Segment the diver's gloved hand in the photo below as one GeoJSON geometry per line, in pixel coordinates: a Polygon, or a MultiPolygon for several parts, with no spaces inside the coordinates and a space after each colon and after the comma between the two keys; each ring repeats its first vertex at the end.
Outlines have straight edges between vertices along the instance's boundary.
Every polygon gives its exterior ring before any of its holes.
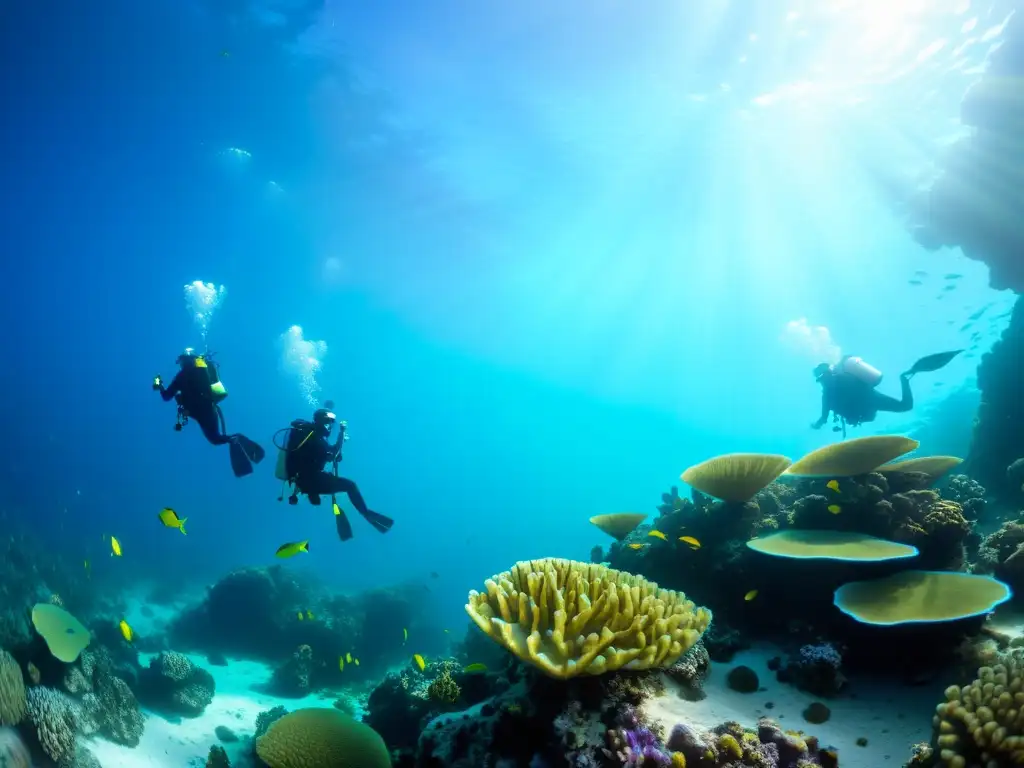
{"type": "Polygon", "coordinates": [[[162,379],[160,375],[156,375],[153,380],[152,387],[153,391],[160,391],[163,385],[162,379]]]}

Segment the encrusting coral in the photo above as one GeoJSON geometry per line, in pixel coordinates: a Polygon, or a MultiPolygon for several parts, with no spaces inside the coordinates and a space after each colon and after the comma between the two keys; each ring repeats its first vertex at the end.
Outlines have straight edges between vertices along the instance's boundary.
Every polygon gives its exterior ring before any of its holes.
{"type": "Polygon", "coordinates": [[[595,675],[622,668],[637,670],[670,665],[699,640],[713,618],[709,610],[695,606],[683,593],[663,589],[641,577],[593,564],[553,558],[521,562],[486,581],[486,594],[471,590],[466,610],[478,627],[506,649],[555,678],[563,679],[581,675],[595,675]]]}

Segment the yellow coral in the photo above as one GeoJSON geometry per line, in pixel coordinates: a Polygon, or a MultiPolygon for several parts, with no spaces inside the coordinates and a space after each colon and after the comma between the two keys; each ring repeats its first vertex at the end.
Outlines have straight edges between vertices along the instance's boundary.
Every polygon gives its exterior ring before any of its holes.
{"type": "Polygon", "coordinates": [[[672,768],[686,768],[686,759],[683,753],[676,751],[671,753],[671,762],[670,764],[672,768]]]}
{"type": "Polygon", "coordinates": [[[940,764],[948,768],[963,768],[968,765],[1024,765],[1024,659],[1016,654],[1005,657],[1003,664],[980,668],[975,681],[966,687],[951,686],[945,690],[946,701],[938,705],[933,721],[937,734],[935,741],[939,754],[940,764]]]}
{"type": "Polygon", "coordinates": [[[519,562],[511,569],[485,581],[486,593],[470,592],[466,611],[483,632],[521,659],[535,665],[551,677],[563,679],[581,675],[596,675],[622,668],[637,670],[670,665],[697,642],[712,620],[711,612],[690,602],[683,593],[663,589],[641,577],[591,564],[553,558],[519,562]]]}
{"type": "Polygon", "coordinates": [[[388,749],[379,734],[368,726],[352,719],[333,708],[308,708],[294,711],[275,721],[263,736],[256,740],[256,752],[259,758],[271,768],[390,768],[391,761],[388,749]]]}
{"type": "Polygon", "coordinates": [[[461,689],[454,680],[448,670],[443,670],[430,684],[427,690],[428,698],[437,701],[451,704],[457,701],[461,693],[461,689]]]}
{"type": "Polygon", "coordinates": [[[730,758],[736,760],[742,759],[743,755],[743,750],[736,738],[732,735],[727,733],[720,736],[718,742],[719,748],[730,758]]]}

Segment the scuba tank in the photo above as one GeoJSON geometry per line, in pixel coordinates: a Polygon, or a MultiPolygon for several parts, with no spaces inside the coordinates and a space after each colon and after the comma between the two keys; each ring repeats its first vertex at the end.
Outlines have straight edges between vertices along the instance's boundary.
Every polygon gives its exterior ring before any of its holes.
{"type": "Polygon", "coordinates": [[[218,404],[224,400],[227,396],[227,391],[219,376],[218,368],[214,362],[201,355],[195,357],[194,364],[195,368],[200,370],[205,371],[209,387],[208,392],[208,397],[214,404],[218,404]]]}
{"type": "Polygon", "coordinates": [[[858,380],[871,388],[878,386],[884,375],[877,369],[866,362],[862,358],[855,356],[845,356],[838,366],[840,371],[858,380]]]}
{"type": "Polygon", "coordinates": [[[283,445],[278,445],[279,450],[275,470],[275,477],[283,482],[291,481],[297,473],[294,464],[294,458],[298,452],[314,434],[314,425],[308,421],[297,418],[287,429],[287,437],[283,445]]]}

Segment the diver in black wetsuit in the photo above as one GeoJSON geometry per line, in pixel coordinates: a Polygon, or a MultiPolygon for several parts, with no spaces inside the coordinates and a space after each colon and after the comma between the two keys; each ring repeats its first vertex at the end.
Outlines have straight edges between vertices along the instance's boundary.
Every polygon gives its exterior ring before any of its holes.
{"type": "MultiPolygon", "coordinates": [[[[297,504],[299,494],[305,494],[312,505],[320,505],[322,495],[345,493],[359,513],[379,532],[386,533],[393,525],[393,519],[369,510],[355,482],[337,475],[337,469],[345,436],[345,425],[340,423],[338,438],[332,446],[328,440],[337,416],[330,410],[334,404],[327,400],[325,407],[315,411],[311,422],[301,419],[294,420],[288,429],[288,438],[279,458],[278,477],[294,485],[294,492],[288,499],[290,504],[297,504]],[[323,470],[326,462],[333,462],[333,474],[323,470]]],[[[335,500],[333,505],[339,537],[344,541],[353,537],[351,526],[335,500]]]]}
{"type": "Polygon", "coordinates": [[[855,426],[873,421],[879,412],[905,413],[913,409],[914,401],[909,381],[917,373],[936,371],[948,364],[962,349],[927,356],[919,360],[907,371],[900,374],[901,396],[898,400],[877,391],[876,387],[882,377],[881,373],[858,357],[846,356],[835,366],[823,362],[814,368],[815,379],[822,385],[821,413],[818,420],[811,424],[812,428],[819,429],[827,422],[831,413],[835,424],[833,432],[842,431],[845,436],[847,426],[855,426]]]}
{"type": "Polygon", "coordinates": [[[241,477],[253,473],[253,463],[259,463],[265,456],[264,449],[242,434],[226,434],[223,416],[219,404],[228,394],[221,381],[215,364],[205,356],[196,354],[189,348],[176,361],[180,369],[168,387],[164,387],[162,379],[159,375],[154,378],[153,389],[159,391],[164,401],[176,400],[178,408],[175,430],[180,431],[190,418],[197,423],[207,440],[213,445],[228,444],[232,468],[235,475],[241,477]]]}

